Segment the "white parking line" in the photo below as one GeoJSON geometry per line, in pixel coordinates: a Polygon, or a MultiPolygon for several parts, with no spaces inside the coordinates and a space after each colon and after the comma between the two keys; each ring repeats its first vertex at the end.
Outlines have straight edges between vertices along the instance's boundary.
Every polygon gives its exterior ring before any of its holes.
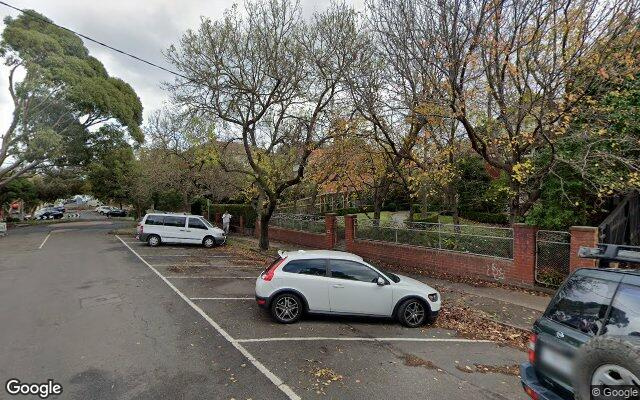
{"type": "Polygon", "coordinates": [[[174,266],[185,267],[205,267],[212,266],[209,264],[202,264],[204,263],[196,264],[190,264],[192,263],[186,264],[169,263],[167,264],[152,264],[153,267],[170,267],[174,266]]]}
{"type": "Polygon", "coordinates": [[[189,299],[193,300],[255,300],[255,298],[247,297],[194,297],[189,299]]]}
{"type": "Polygon", "coordinates": [[[246,343],[262,342],[285,341],[356,341],[379,342],[397,341],[408,342],[431,342],[454,343],[493,343],[493,341],[487,340],[460,339],[452,338],[382,338],[360,337],[276,337],[272,338],[241,339],[237,339],[237,342],[246,343]]]}
{"type": "Polygon", "coordinates": [[[177,294],[190,306],[199,314],[222,336],[233,346],[239,351],[264,375],[291,400],[301,400],[301,398],[287,385],[264,365],[259,361],[250,353],[235,339],[231,336],[225,330],[190,299],[179,290],[166,278],[161,274],[150,264],[145,260],[142,257],[117,235],[115,236],[149,268],[159,277],[177,294]]]}
{"type": "Polygon", "coordinates": [[[166,278],[171,279],[255,279],[258,277],[247,277],[227,276],[166,276],[166,278]]]}
{"type": "Polygon", "coordinates": [[[217,258],[229,258],[232,256],[226,255],[205,255],[183,254],[142,254],[142,256],[149,257],[196,257],[217,258]]]}
{"type": "Polygon", "coordinates": [[[50,236],[52,232],[51,230],[46,237],[45,237],[43,241],[40,245],[38,249],[42,249],[46,242],[50,236]]]}

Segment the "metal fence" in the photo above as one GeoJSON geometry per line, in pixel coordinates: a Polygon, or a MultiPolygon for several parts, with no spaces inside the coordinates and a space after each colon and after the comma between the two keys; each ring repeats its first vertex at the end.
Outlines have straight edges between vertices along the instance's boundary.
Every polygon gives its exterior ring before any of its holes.
{"type": "Polygon", "coordinates": [[[375,220],[357,220],[356,238],[374,240],[419,246],[441,250],[445,250],[510,259],[513,259],[513,228],[508,228],[474,225],[460,225],[436,223],[398,223],[375,220]]]}
{"type": "Polygon", "coordinates": [[[324,216],[301,214],[274,214],[271,218],[269,225],[288,229],[314,233],[324,233],[326,228],[324,216]]]}
{"type": "Polygon", "coordinates": [[[563,281],[569,273],[570,257],[570,242],[571,236],[569,232],[559,231],[539,230],[536,235],[536,254],[535,281],[540,284],[552,287],[558,287],[563,281]]]}

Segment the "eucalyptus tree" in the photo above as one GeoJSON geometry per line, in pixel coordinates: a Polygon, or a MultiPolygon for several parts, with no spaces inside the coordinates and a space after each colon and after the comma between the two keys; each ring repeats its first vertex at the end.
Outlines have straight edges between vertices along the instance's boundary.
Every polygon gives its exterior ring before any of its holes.
{"type": "Polygon", "coordinates": [[[361,39],[356,12],[343,5],[334,5],[324,12],[315,13],[309,20],[302,17],[300,5],[289,0],[247,1],[242,11],[235,7],[228,10],[220,20],[204,19],[197,30],[185,33],[179,43],[168,50],[167,57],[187,79],[179,79],[168,85],[177,103],[187,107],[204,118],[213,118],[217,123],[218,141],[240,144],[244,152],[242,161],[226,155],[223,147],[217,158],[225,170],[246,175],[255,184],[260,200],[259,208],[261,228],[260,248],[268,248],[268,224],[284,192],[302,181],[310,154],[334,136],[330,121],[345,110],[340,105],[345,98],[343,81],[359,52],[361,39]]]}
{"type": "Polygon", "coordinates": [[[89,54],[81,39],[73,33],[57,26],[43,16],[33,11],[28,11],[17,18],[7,16],[0,46],[0,54],[8,68],[9,92],[14,108],[12,118],[7,129],[0,138],[0,188],[16,178],[53,164],[63,164],[87,162],[90,155],[81,160],[78,159],[97,137],[97,131],[89,128],[109,122],[126,128],[131,138],[138,142],[143,142],[143,136],[139,126],[142,121],[142,105],[134,90],[122,80],[109,76],[101,62],[89,54]]]}

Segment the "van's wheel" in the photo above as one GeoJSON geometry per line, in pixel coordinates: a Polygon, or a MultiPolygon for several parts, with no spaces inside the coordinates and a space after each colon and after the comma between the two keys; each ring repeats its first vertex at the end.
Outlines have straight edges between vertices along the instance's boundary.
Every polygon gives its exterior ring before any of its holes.
{"type": "Polygon", "coordinates": [[[148,244],[152,247],[156,247],[160,245],[161,241],[160,237],[157,235],[150,235],[147,240],[148,244]]]}
{"type": "Polygon", "coordinates": [[[422,301],[414,298],[405,300],[398,308],[397,313],[397,318],[401,324],[407,327],[413,328],[421,326],[427,321],[427,309],[422,301]]]}
{"type": "Polygon", "coordinates": [[[216,243],[214,238],[210,236],[208,236],[203,239],[203,244],[205,248],[210,248],[214,247],[216,243]]]}
{"type": "Polygon", "coordinates": [[[591,387],[603,385],[609,387],[622,385],[640,387],[640,339],[622,336],[599,336],[592,339],[578,349],[574,363],[575,369],[572,384],[574,388],[576,400],[589,400],[591,396],[591,387]]]}
{"type": "Polygon", "coordinates": [[[292,293],[284,293],[276,296],[271,303],[271,313],[274,320],[280,323],[287,324],[293,323],[297,321],[301,318],[303,311],[303,306],[302,302],[298,296],[292,293]]]}

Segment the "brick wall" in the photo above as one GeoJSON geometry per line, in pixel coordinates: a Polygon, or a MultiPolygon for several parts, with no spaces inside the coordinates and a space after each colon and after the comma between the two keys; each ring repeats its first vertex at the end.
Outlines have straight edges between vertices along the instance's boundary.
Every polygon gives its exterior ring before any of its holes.
{"type": "MultiPolygon", "coordinates": [[[[357,221],[356,215],[346,215],[345,220],[345,243],[346,251],[354,253],[370,260],[377,260],[393,265],[407,266],[446,274],[462,276],[471,276],[513,284],[531,286],[535,284],[536,244],[537,228],[521,224],[513,224],[513,259],[507,259],[443,250],[432,249],[416,246],[371,240],[359,239],[355,236],[357,221]]],[[[270,239],[320,249],[333,249],[336,243],[336,219],[334,214],[327,214],[325,218],[326,232],[321,234],[290,230],[276,227],[269,227],[270,239]]],[[[596,246],[598,236],[597,227],[572,227],[571,254],[570,265],[571,271],[580,267],[595,267],[595,261],[580,259],[577,255],[577,249],[581,246],[596,246]]],[[[256,236],[260,228],[256,225],[256,236]]]]}
{"type": "Polygon", "coordinates": [[[570,273],[579,268],[597,268],[597,260],[581,258],[578,255],[578,251],[581,246],[590,247],[596,247],[598,243],[598,227],[578,226],[570,227],[571,240],[570,247],[570,273]]]}
{"type": "MultiPolygon", "coordinates": [[[[320,249],[333,249],[336,241],[336,231],[335,233],[336,218],[336,214],[325,214],[325,223],[326,231],[322,234],[286,229],[269,225],[269,239],[271,240],[300,245],[302,246],[320,249]]],[[[260,228],[258,219],[254,232],[255,237],[259,237],[260,228]]]]}
{"type": "Polygon", "coordinates": [[[355,237],[357,218],[353,215],[346,215],[345,220],[345,238],[347,251],[352,252],[370,260],[379,260],[394,265],[401,265],[459,276],[473,276],[485,279],[530,286],[534,284],[535,252],[535,246],[536,228],[518,224],[514,226],[514,260],[443,250],[429,249],[424,247],[370,240],[359,239],[355,237]]]}

